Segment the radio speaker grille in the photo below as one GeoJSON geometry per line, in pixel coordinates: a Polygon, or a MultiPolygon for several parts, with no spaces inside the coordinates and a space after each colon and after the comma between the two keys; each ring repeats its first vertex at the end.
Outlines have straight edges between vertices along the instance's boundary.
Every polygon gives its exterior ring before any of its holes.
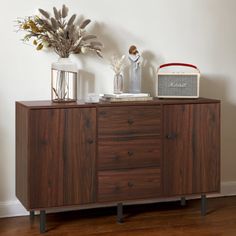
{"type": "Polygon", "coordinates": [[[159,74],[158,77],[158,86],[157,84],[158,92],[158,97],[169,97],[167,96],[174,97],[198,97],[198,85],[199,87],[198,80],[198,75],[188,75],[184,74],[178,75],[174,74],[174,75],[163,74],[159,74]]]}

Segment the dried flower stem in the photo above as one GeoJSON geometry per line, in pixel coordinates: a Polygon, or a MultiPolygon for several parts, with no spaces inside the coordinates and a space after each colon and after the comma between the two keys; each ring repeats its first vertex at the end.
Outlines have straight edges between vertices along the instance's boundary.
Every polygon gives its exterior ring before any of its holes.
{"type": "Polygon", "coordinates": [[[101,51],[103,46],[102,43],[95,41],[90,40],[98,38],[94,35],[90,35],[86,34],[85,28],[90,24],[91,20],[87,19],[83,21],[79,24],[75,23],[76,15],[75,13],[67,20],[69,8],[64,5],[63,4],[62,9],[59,10],[54,6],[53,11],[54,16],[42,9],[39,9],[41,16],[29,16],[25,18],[21,19],[17,18],[17,23],[18,31],[22,30],[26,32],[26,34],[23,41],[28,41],[33,38],[33,43],[38,51],[45,47],[49,47],[53,49],[60,57],[65,58],[69,57],[70,54],[77,54],[84,53],[90,50],[91,51],[95,52],[98,56],[102,57],[101,51]]]}

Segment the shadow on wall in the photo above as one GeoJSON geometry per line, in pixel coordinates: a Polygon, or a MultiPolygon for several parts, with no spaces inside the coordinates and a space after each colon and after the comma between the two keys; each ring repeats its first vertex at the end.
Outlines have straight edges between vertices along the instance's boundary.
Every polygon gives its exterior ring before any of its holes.
{"type": "Polygon", "coordinates": [[[95,93],[95,75],[84,70],[79,70],[79,74],[77,92],[79,100],[80,99],[86,99],[89,93],[95,93]]]}
{"type": "MultiPolygon", "coordinates": [[[[103,62],[108,63],[112,55],[120,55],[124,54],[124,50],[119,46],[123,45],[122,40],[123,39],[116,40],[120,37],[113,32],[119,32],[119,30],[117,29],[112,28],[108,25],[104,23],[94,23],[92,28],[91,30],[91,34],[97,35],[97,39],[91,40],[93,41],[97,41],[101,42],[104,46],[103,50],[102,51],[103,58],[103,62]]],[[[94,61],[95,56],[94,53],[89,53],[84,56],[82,54],[79,58],[82,68],[86,68],[88,60],[89,61],[90,60],[94,61]]]]}
{"type": "Polygon", "coordinates": [[[157,73],[157,65],[160,63],[154,54],[150,51],[144,51],[142,54],[143,59],[142,68],[142,91],[148,93],[150,93],[153,97],[155,94],[155,89],[157,73]]]}
{"type": "Polygon", "coordinates": [[[120,30],[113,28],[107,24],[103,23],[97,23],[97,21],[94,25],[94,27],[92,30],[93,33],[98,36],[98,40],[100,40],[103,44],[104,46],[103,51],[103,55],[105,60],[109,60],[109,58],[113,55],[122,55],[124,52],[120,46],[123,44],[119,42],[123,42],[122,38],[120,39],[120,36],[115,33],[115,32],[119,32],[120,30]],[[118,37],[119,38],[119,39],[121,41],[118,41],[118,37]]]}
{"type": "Polygon", "coordinates": [[[218,99],[223,100],[225,100],[227,96],[227,78],[221,77],[223,76],[206,74],[201,74],[200,85],[200,96],[201,96],[218,99]]]}
{"type": "Polygon", "coordinates": [[[96,58],[96,55],[93,53],[89,53],[85,55],[80,55],[78,60],[80,64],[83,69],[79,71],[78,89],[77,88],[79,100],[80,99],[86,99],[88,95],[88,93],[95,93],[96,87],[95,81],[96,75],[90,71],[86,70],[86,67],[89,65],[86,63],[98,63],[107,64],[108,66],[107,67],[109,71],[109,59],[113,55],[120,55],[122,54],[121,49],[120,49],[114,33],[115,30],[112,31],[110,27],[107,25],[103,23],[93,23],[93,25],[91,29],[91,34],[95,34],[98,38],[94,40],[103,43],[104,47],[102,52],[103,58],[103,59],[96,58]]]}
{"type": "Polygon", "coordinates": [[[221,143],[222,165],[222,172],[224,181],[232,180],[235,172],[236,161],[235,157],[236,149],[235,140],[236,128],[235,124],[236,116],[236,104],[231,103],[228,94],[228,83],[227,85],[228,78],[221,76],[222,77],[211,75],[202,75],[201,83],[200,88],[200,92],[201,96],[220,99],[221,101],[221,143]]]}
{"type": "MultiPolygon", "coordinates": [[[[135,43],[138,45],[143,43],[140,39],[135,37],[135,36],[121,28],[117,27],[113,25],[111,26],[105,23],[97,23],[95,22],[91,29],[92,34],[98,35],[98,40],[104,44],[104,48],[102,53],[104,58],[100,62],[107,66],[107,70],[109,70],[110,58],[114,55],[120,56],[124,54],[128,56],[128,49],[131,44],[135,43]]],[[[154,53],[150,51],[143,51],[142,54],[143,59],[142,68],[142,91],[144,92],[151,93],[151,95],[155,95],[155,83],[157,66],[160,64],[160,59],[156,57],[154,53]]],[[[82,95],[79,97],[85,98],[88,93],[95,93],[95,79],[96,75],[89,72],[85,69],[88,61],[94,61],[95,56],[91,53],[84,56],[82,54],[79,59],[83,69],[80,73],[80,82],[81,88],[77,93],[82,95]]],[[[127,59],[127,66],[124,70],[124,91],[128,93],[129,75],[129,62],[127,59]]]]}

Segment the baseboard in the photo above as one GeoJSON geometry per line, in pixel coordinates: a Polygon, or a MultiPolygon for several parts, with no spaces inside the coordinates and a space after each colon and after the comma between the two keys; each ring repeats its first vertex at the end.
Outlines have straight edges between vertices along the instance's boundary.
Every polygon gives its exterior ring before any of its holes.
{"type": "Polygon", "coordinates": [[[0,218],[13,217],[18,216],[22,216],[30,214],[27,212],[19,201],[9,201],[7,202],[0,202],[0,218]]]}
{"type": "Polygon", "coordinates": [[[236,194],[236,181],[232,181],[230,182],[223,182],[221,185],[221,196],[235,196],[236,194]]]}
{"type": "MultiPolygon", "coordinates": [[[[29,214],[24,208],[19,201],[10,201],[6,202],[0,202],[0,218],[12,217],[29,215],[29,214]]],[[[209,197],[217,197],[232,196],[236,196],[236,181],[231,181],[233,182],[223,182],[221,185],[221,192],[222,193],[218,194],[209,195],[209,197]]],[[[197,197],[192,197],[195,198],[197,197]]]]}

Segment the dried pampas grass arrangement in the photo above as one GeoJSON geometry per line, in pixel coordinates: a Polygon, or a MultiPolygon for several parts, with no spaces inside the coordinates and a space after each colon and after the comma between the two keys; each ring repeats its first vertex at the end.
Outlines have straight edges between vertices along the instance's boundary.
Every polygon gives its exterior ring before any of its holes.
{"type": "Polygon", "coordinates": [[[121,57],[113,55],[111,58],[110,63],[112,69],[115,73],[116,75],[120,74],[123,70],[126,64],[126,60],[125,62],[126,56],[124,55],[121,57]]]}
{"type": "Polygon", "coordinates": [[[27,42],[33,39],[33,45],[35,45],[37,50],[41,50],[46,47],[47,48],[52,48],[60,57],[64,58],[68,58],[70,54],[76,54],[85,53],[89,51],[95,52],[98,56],[102,57],[101,53],[103,45],[96,40],[98,36],[91,34],[87,34],[85,28],[90,24],[91,20],[87,19],[80,23],[76,23],[76,19],[77,15],[73,14],[70,18],[68,15],[69,10],[67,6],[63,4],[62,9],[53,8],[53,15],[42,9],[39,8],[40,16],[29,16],[25,18],[17,18],[17,25],[18,31],[25,31],[26,33],[23,39],[24,42],[27,42]]]}

